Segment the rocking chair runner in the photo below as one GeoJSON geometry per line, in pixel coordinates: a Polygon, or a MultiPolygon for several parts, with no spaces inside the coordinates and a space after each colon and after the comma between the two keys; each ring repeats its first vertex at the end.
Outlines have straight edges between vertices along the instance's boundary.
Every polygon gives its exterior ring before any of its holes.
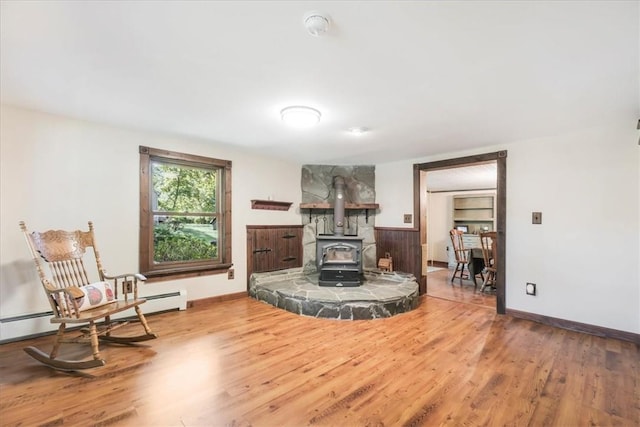
{"type": "Polygon", "coordinates": [[[88,221],[89,231],[74,231],[52,230],[44,232],[28,232],[24,222],[20,222],[20,226],[25,236],[33,257],[39,277],[53,312],[51,322],[60,324],[52,350],[48,355],[35,347],[24,348],[25,352],[40,362],[57,369],[68,370],[87,369],[105,365],[106,361],[101,358],[99,347],[99,340],[126,344],[158,338],[151,330],[140,308],[146,300],[138,297],[138,283],[147,280],[143,275],[130,273],[114,276],[108,276],[102,265],[95,243],[93,224],[88,221]],[[133,308],[145,332],[144,335],[120,337],[111,335],[113,331],[129,322],[112,322],[111,315],[133,308]],[[79,343],[90,341],[94,358],[88,360],[65,360],[57,358],[60,345],[64,343],[79,343]],[[91,283],[83,261],[87,248],[93,248],[99,282],[91,283]],[[82,328],[78,337],[67,339],[65,334],[66,324],[86,324],[87,328],[82,328]],[[48,266],[49,274],[46,273],[41,260],[48,266]],[[104,318],[102,325],[95,323],[104,318]],[[121,292],[120,299],[118,286],[121,292]]]}

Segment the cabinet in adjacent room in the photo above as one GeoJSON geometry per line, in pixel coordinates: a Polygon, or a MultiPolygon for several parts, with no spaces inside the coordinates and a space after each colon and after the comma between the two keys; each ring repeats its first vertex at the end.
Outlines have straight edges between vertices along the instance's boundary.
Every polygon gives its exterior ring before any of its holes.
{"type": "Polygon", "coordinates": [[[297,267],[301,267],[303,254],[302,245],[302,239],[303,225],[247,225],[247,284],[253,272],[265,272],[285,269],[297,267]]]}
{"type": "Polygon", "coordinates": [[[466,233],[478,234],[485,231],[491,231],[495,230],[495,216],[494,195],[488,194],[481,195],[454,196],[453,201],[453,227],[462,230],[466,233]]]}

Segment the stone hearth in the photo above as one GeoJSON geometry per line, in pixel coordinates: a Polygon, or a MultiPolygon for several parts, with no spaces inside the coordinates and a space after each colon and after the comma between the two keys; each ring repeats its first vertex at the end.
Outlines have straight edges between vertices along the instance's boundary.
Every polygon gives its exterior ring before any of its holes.
{"type": "Polygon", "coordinates": [[[251,276],[249,291],[251,297],[277,307],[300,315],[341,320],[363,320],[389,317],[412,310],[419,305],[418,283],[413,275],[399,272],[383,272],[379,270],[363,270],[364,281],[360,287],[318,287],[318,273],[305,272],[302,267],[292,269],[261,273],[255,273],[251,276]]]}

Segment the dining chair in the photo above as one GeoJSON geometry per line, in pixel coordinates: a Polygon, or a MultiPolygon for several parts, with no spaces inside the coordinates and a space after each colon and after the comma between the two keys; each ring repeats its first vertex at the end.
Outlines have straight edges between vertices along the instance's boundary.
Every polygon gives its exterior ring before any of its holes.
{"type": "Polygon", "coordinates": [[[497,233],[493,231],[491,232],[485,232],[480,234],[480,239],[484,262],[484,267],[485,277],[480,291],[483,292],[486,287],[489,287],[494,290],[496,285],[497,261],[497,233]]]}
{"type": "Polygon", "coordinates": [[[471,261],[471,249],[465,249],[463,239],[463,231],[455,229],[450,229],[450,236],[453,250],[456,262],[456,266],[451,277],[451,284],[457,276],[460,280],[460,284],[462,287],[462,279],[472,279],[469,269],[469,264],[471,261]],[[464,275],[465,266],[467,269],[466,278],[464,275]]]}

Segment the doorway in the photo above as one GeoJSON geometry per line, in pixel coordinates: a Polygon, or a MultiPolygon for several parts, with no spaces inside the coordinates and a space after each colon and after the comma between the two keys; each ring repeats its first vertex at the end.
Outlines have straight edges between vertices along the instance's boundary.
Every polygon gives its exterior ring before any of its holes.
{"type": "Polygon", "coordinates": [[[426,269],[428,284],[426,294],[433,297],[483,306],[496,310],[496,293],[493,284],[486,290],[483,286],[484,275],[479,274],[484,263],[480,240],[480,233],[496,230],[495,211],[497,168],[496,160],[485,163],[426,171],[427,205],[426,223],[427,227],[427,242],[422,251],[423,261],[423,274],[426,269]],[[470,270],[466,266],[464,271],[471,270],[477,275],[470,280],[455,279],[452,284],[453,269],[457,267],[450,234],[452,227],[465,232],[462,239],[472,261],[470,270]]]}
{"type": "MultiPolygon", "coordinates": [[[[495,224],[497,234],[498,252],[497,250],[498,265],[503,266],[498,271],[496,277],[496,286],[495,301],[497,313],[504,314],[506,309],[505,298],[505,268],[506,240],[505,236],[506,220],[506,151],[497,152],[465,157],[418,164],[414,164],[414,209],[415,217],[419,219],[419,227],[421,247],[425,249],[428,239],[427,211],[428,203],[427,172],[482,164],[495,161],[496,165],[495,224]]],[[[421,294],[427,294],[428,285],[428,277],[423,270],[420,282],[421,294]]]]}

